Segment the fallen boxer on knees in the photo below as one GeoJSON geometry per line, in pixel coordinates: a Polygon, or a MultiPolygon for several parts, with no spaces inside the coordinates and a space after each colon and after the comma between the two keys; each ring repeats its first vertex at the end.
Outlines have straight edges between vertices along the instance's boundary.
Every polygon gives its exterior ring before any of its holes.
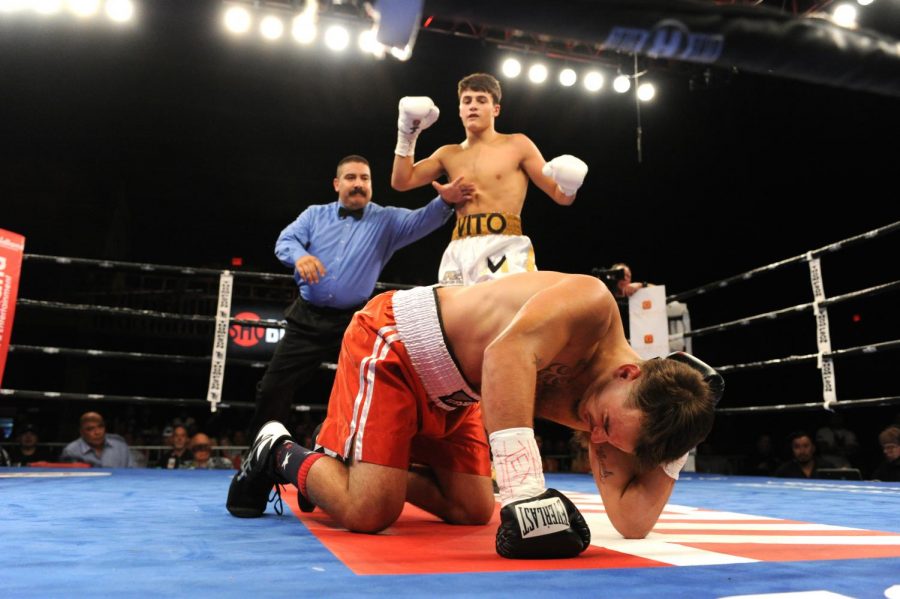
{"type": "Polygon", "coordinates": [[[594,478],[613,526],[626,538],[641,538],[651,530],[669,497],[687,453],[711,431],[715,405],[725,385],[720,375],[696,358],[679,352],[665,359],[641,360],[627,343],[615,300],[602,282],[594,277],[548,272],[521,273],[474,286],[426,287],[382,293],[357,312],[346,331],[326,417],[312,449],[299,446],[278,421],[262,427],[230,488],[226,506],[235,517],[262,516],[273,484],[296,484],[301,510],[321,509],[350,531],[374,533],[395,523],[407,501],[452,524],[487,524],[496,506],[490,476],[492,454],[500,491],[501,519],[496,538],[496,552],[506,558],[559,558],[580,555],[590,544],[590,530],[575,505],[559,491],[546,488],[533,429],[534,417],[553,421],[589,435],[594,478]]]}

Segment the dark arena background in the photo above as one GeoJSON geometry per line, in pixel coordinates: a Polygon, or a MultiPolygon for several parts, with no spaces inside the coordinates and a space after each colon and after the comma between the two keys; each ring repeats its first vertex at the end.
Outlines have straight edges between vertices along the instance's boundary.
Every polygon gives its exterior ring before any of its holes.
{"type": "MultiPolygon", "coordinates": [[[[219,456],[240,458],[256,386],[281,331],[278,322],[298,290],[272,251],[279,232],[309,205],[334,202],[334,167],[345,154],[362,154],[371,162],[375,203],[416,208],[433,198],[431,187],[400,193],[389,187],[399,98],[429,95],[441,109],[440,119],[417,140],[417,159],[465,137],[457,112],[457,80],[473,72],[491,72],[504,86],[497,131],[526,133],[548,159],[572,153],[590,169],[572,207],[557,206],[532,184],[521,215],[541,269],[594,275],[619,262],[689,308],[692,352],[723,372],[728,382],[713,432],[698,449],[657,529],[633,546],[612,532],[590,475],[574,472],[575,451],[568,428],[536,421],[555,486],[571,491],[589,518],[596,544],[582,559],[509,565],[492,553],[493,530],[438,525],[410,507],[390,532],[361,539],[330,527],[322,513],[236,522],[223,508],[230,472],[0,467],[1,562],[12,575],[0,581],[0,596],[181,595],[189,588],[221,596],[302,594],[306,578],[315,597],[361,593],[723,597],[767,593],[818,592],[817,597],[900,597],[900,485],[870,480],[884,457],[877,435],[900,418],[898,286],[900,281],[900,215],[896,189],[900,128],[900,0],[842,4],[830,1],[418,1],[0,0],[0,237],[11,232],[25,237],[17,304],[2,304],[8,354],[0,371],[0,447],[11,450],[25,427],[33,427],[51,463],[78,434],[78,416],[89,409],[104,414],[108,432],[123,435],[149,468],[159,465],[166,430],[179,423],[211,436],[219,456]],[[851,430],[856,441],[841,454],[854,481],[804,481],[752,476],[758,439],[768,434],[777,462],[791,459],[791,431],[851,430]],[[375,56],[357,47],[356,34],[372,25],[373,11],[413,10],[406,56],[375,56]],[[221,271],[235,275],[222,401],[213,412],[207,400],[221,271]],[[320,35],[307,45],[292,39],[291,20],[311,7],[318,8],[320,35]],[[323,30],[336,22],[352,33],[343,52],[325,47],[323,30]],[[224,14],[235,7],[247,11],[249,31],[227,31],[224,14]],[[265,39],[259,25],[265,16],[278,16],[286,29],[278,40],[265,39]],[[820,350],[816,315],[825,307],[833,356],[820,350]],[[814,304],[810,267],[818,257],[826,302],[814,304]],[[833,369],[836,403],[824,400],[822,361],[833,369]],[[542,85],[529,81],[528,69],[540,62],[550,74],[542,85]],[[524,67],[516,78],[503,73],[504,61],[514,58],[524,67]],[[565,67],[576,72],[576,84],[563,86],[556,78],[565,67]],[[599,91],[584,88],[590,70],[604,77],[599,91]],[[412,560],[422,542],[434,548],[434,556],[412,560]],[[619,94],[612,83],[620,74],[631,87],[619,94]],[[637,91],[649,82],[656,93],[644,101],[637,91]],[[174,552],[164,542],[185,535],[174,552]],[[174,576],[186,586],[158,586],[174,576]]],[[[378,288],[433,283],[452,223],[393,255],[378,288]]],[[[301,396],[289,430],[305,438],[320,420],[334,374],[326,365],[301,396]]]]}

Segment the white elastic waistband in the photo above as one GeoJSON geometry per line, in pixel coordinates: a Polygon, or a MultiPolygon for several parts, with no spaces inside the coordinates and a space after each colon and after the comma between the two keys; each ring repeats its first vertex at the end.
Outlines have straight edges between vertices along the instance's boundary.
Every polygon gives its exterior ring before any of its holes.
{"type": "Polygon", "coordinates": [[[429,397],[438,405],[445,409],[452,409],[466,403],[452,400],[447,396],[453,396],[461,391],[476,401],[480,401],[480,396],[472,390],[458,369],[446,345],[440,323],[435,297],[434,287],[418,287],[413,289],[396,291],[392,301],[395,320],[400,338],[404,343],[413,365],[429,397]],[[449,399],[445,403],[442,399],[449,399]]]}

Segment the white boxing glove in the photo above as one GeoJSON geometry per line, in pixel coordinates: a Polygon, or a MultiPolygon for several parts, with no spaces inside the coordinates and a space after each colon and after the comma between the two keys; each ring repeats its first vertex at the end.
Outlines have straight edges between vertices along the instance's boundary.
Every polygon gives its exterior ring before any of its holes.
{"type": "Polygon", "coordinates": [[[429,97],[414,97],[406,96],[399,101],[398,138],[395,154],[402,156],[410,156],[414,154],[416,140],[420,132],[433,124],[439,118],[439,109],[429,97]]]}
{"type": "Polygon", "coordinates": [[[541,172],[546,176],[550,177],[555,181],[566,196],[571,196],[575,194],[582,184],[589,168],[585,162],[571,155],[561,155],[546,163],[541,172]]]}

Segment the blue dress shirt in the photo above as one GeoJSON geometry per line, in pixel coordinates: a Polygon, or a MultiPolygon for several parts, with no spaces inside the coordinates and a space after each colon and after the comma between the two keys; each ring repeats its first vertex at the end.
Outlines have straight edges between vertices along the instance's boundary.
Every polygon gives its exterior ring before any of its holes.
{"type": "Polygon", "coordinates": [[[300,214],[298,218],[281,232],[275,246],[275,254],[283,264],[295,270],[294,275],[303,299],[317,306],[345,309],[360,305],[369,300],[382,269],[395,251],[420,239],[444,224],[455,210],[438,196],[424,207],[414,210],[368,203],[361,219],[338,216],[339,202],[310,206],[300,214]],[[305,255],[313,255],[321,261],[327,272],[315,285],[301,280],[295,269],[295,262],[305,255]]]}
{"type": "Polygon", "coordinates": [[[92,467],[119,468],[126,468],[137,467],[131,455],[127,444],[123,437],[113,434],[106,434],[102,453],[99,457],[95,451],[82,437],[68,444],[62,452],[61,457],[64,461],[70,460],[89,463],[92,467]]]}

